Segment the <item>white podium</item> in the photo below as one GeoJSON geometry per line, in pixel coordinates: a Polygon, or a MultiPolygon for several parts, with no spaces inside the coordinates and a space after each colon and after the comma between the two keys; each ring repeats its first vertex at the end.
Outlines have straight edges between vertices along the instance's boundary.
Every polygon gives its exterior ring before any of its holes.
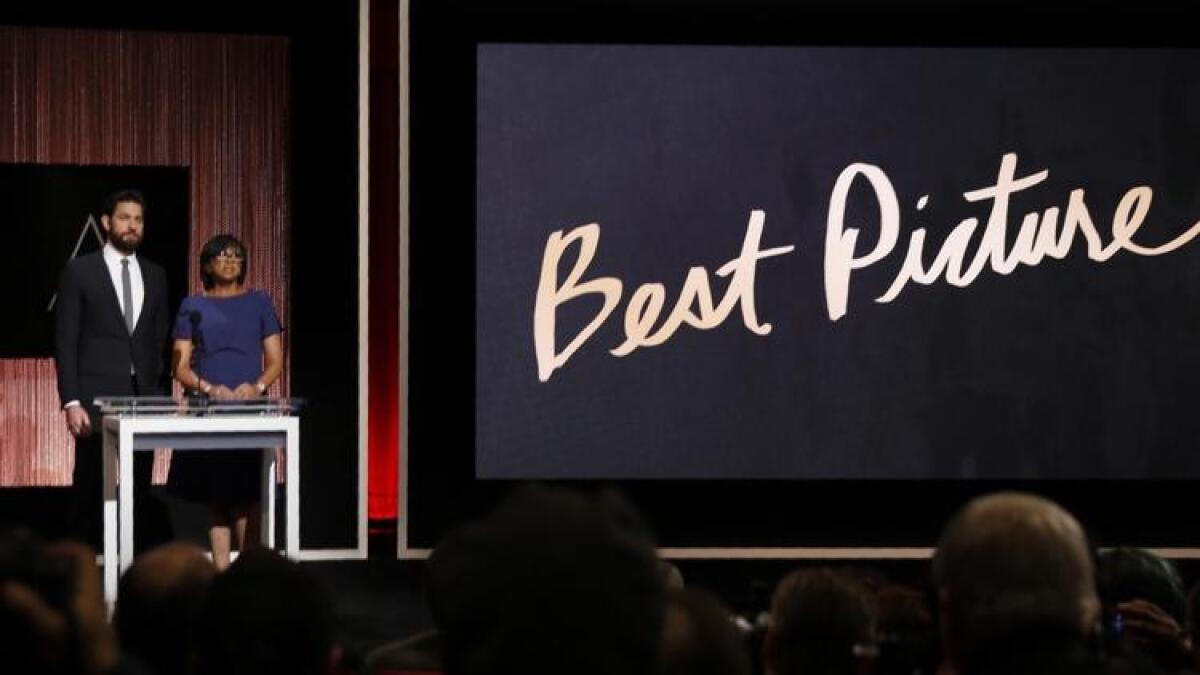
{"type": "Polygon", "coordinates": [[[285,484],[286,507],[284,552],[294,559],[299,551],[299,418],[294,415],[298,402],[278,399],[265,399],[190,407],[168,398],[150,397],[96,399],[103,415],[103,542],[105,598],[111,608],[116,599],[119,576],[132,564],[134,553],[133,522],[134,502],[133,453],[167,447],[178,453],[193,450],[262,449],[261,498],[262,512],[261,531],[264,545],[275,549],[276,448],[285,448],[285,484]]]}

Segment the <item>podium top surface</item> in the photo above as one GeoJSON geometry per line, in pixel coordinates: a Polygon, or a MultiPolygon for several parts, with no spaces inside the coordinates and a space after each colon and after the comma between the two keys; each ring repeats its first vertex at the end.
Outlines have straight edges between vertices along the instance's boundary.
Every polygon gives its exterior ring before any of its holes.
{"type": "Polygon", "coordinates": [[[102,415],[123,417],[158,416],[198,417],[219,415],[224,416],[287,416],[296,414],[304,404],[304,400],[297,398],[257,398],[223,401],[209,398],[189,397],[179,400],[163,396],[125,396],[121,397],[98,397],[93,401],[99,408],[102,415]]]}

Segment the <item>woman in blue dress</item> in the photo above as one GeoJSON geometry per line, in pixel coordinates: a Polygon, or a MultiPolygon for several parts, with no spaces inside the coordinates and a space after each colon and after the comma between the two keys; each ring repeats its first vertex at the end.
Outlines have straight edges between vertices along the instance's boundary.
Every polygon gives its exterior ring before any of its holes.
{"type": "MultiPolygon", "coordinates": [[[[199,255],[204,292],[183,299],[174,330],[173,376],[187,389],[201,391],[219,402],[263,397],[282,372],[282,327],[269,297],[262,291],[244,288],[248,261],[245,246],[233,236],[220,235],[207,242],[199,255]]],[[[181,451],[173,453],[168,486],[170,493],[208,505],[211,518],[209,537],[214,562],[219,571],[229,566],[231,547],[235,540],[239,551],[259,542],[261,450],[237,450],[233,451],[181,451]]]]}

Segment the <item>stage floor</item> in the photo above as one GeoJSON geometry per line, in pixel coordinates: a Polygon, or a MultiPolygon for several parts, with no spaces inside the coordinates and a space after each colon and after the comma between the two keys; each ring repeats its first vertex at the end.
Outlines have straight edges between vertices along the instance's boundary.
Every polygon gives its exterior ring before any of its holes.
{"type": "Polygon", "coordinates": [[[363,657],[373,648],[432,628],[433,624],[426,606],[421,585],[423,561],[401,561],[393,559],[370,559],[354,561],[323,561],[301,562],[302,566],[314,574],[332,595],[340,629],[340,641],[349,653],[363,657]]]}

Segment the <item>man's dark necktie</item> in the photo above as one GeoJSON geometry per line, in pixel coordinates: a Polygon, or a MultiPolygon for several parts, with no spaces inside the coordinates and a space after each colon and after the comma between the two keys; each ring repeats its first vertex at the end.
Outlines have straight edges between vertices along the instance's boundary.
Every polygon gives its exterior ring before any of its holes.
{"type": "Polygon", "coordinates": [[[134,327],[134,308],[132,294],[132,285],[128,258],[122,258],[121,263],[122,267],[121,276],[123,311],[125,321],[128,332],[132,334],[134,327]]]}

